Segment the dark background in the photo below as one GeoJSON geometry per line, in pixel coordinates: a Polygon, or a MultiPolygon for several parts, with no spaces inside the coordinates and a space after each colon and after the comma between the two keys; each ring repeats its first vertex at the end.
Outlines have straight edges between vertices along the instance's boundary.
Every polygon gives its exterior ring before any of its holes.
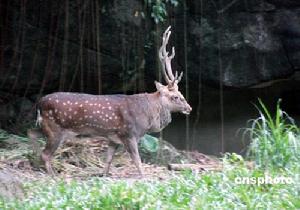
{"type": "Polygon", "coordinates": [[[161,43],[162,32],[171,24],[172,30],[170,44],[176,46],[176,56],[173,62],[173,70],[184,71],[184,78],[180,85],[180,89],[194,109],[189,118],[179,114],[174,114],[172,123],[163,131],[163,137],[178,148],[196,150],[210,154],[219,154],[226,151],[242,152],[245,147],[239,128],[247,127],[247,120],[257,117],[257,111],[253,104],[257,104],[259,96],[272,111],[278,99],[282,98],[282,108],[298,121],[300,114],[300,77],[299,73],[300,59],[300,0],[194,0],[178,0],[176,6],[169,1],[163,1],[158,5],[148,0],[114,0],[108,1],[84,0],[0,0],[0,128],[16,133],[25,133],[27,128],[33,126],[35,118],[35,103],[42,96],[55,91],[66,91],[102,94],[150,92],[155,90],[154,80],[161,80],[160,68],[157,53],[161,43]],[[155,23],[155,17],[160,16],[157,8],[165,9],[166,13],[161,20],[155,23]]]}

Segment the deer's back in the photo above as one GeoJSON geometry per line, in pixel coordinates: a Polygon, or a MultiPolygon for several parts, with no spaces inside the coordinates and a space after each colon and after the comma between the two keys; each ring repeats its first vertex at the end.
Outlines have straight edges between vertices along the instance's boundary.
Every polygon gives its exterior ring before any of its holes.
{"type": "Polygon", "coordinates": [[[41,110],[42,124],[45,123],[52,122],[64,129],[68,129],[80,133],[84,133],[85,130],[88,133],[101,133],[117,131],[122,131],[122,129],[126,129],[127,124],[124,124],[124,112],[127,102],[126,95],[95,95],[72,93],[59,92],[57,93],[49,94],[41,99],[39,103],[39,109],[41,110]]]}

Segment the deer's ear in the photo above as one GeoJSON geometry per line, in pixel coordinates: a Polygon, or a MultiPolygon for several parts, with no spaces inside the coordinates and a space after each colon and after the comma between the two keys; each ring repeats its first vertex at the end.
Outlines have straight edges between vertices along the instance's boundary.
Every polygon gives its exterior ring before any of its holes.
{"type": "Polygon", "coordinates": [[[157,90],[160,91],[161,91],[164,86],[165,85],[163,85],[160,83],[156,81],[154,82],[157,90]]]}

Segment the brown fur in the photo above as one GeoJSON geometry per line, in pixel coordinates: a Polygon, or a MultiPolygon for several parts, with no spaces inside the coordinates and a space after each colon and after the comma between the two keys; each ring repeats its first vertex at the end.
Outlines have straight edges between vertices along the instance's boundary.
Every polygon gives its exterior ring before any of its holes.
{"type": "MultiPolygon", "coordinates": [[[[50,162],[54,152],[67,136],[85,135],[100,136],[107,138],[110,142],[107,157],[107,165],[104,172],[107,174],[116,148],[120,144],[124,144],[140,173],[142,174],[141,163],[137,147],[137,143],[144,134],[150,132],[158,132],[171,122],[171,111],[163,104],[162,95],[159,91],[151,94],[121,95],[93,95],[85,94],[60,92],[51,94],[46,96],[41,99],[38,105],[41,115],[41,128],[43,133],[47,139],[47,143],[45,148],[42,153],[42,159],[45,163],[46,168],[49,173],[53,173],[52,167],[50,162]]],[[[31,130],[28,135],[32,138],[36,138],[38,134],[36,130],[31,130]]]]}

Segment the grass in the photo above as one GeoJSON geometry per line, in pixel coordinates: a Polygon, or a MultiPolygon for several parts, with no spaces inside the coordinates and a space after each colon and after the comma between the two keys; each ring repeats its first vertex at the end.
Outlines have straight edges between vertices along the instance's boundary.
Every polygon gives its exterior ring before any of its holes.
{"type": "Polygon", "coordinates": [[[7,131],[0,129],[0,144],[1,142],[1,141],[6,140],[10,138],[13,138],[21,142],[28,142],[28,138],[26,137],[24,137],[12,134],[9,134],[7,131]]]}
{"type": "Polygon", "coordinates": [[[300,141],[299,128],[295,125],[294,121],[288,114],[281,110],[280,105],[280,99],[277,104],[274,118],[260,99],[259,101],[260,107],[257,107],[260,116],[256,119],[252,120],[252,126],[245,131],[249,132],[251,141],[248,152],[248,157],[256,162],[257,167],[264,168],[282,168],[290,167],[295,164],[300,164],[300,141]]]}
{"type": "Polygon", "coordinates": [[[56,181],[52,179],[45,181],[39,181],[26,184],[26,190],[27,194],[24,199],[6,200],[0,198],[0,209],[300,209],[300,179],[299,138],[299,130],[290,117],[280,109],[280,103],[278,102],[274,118],[260,100],[259,118],[253,120],[250,128],[246,130],[250,135],[252,141],[249,147],[248,158],[256,162],[256,167],[251,169],[247,167],[243,158],[236,154],[226,154],[223,159],[224,169],[220,172],[208,172],[200,174],[189,171],[186,171],[179,175],[175,175],[164,181],[154,180],[114,180],[107,178],[93,178],[84,181],[76,180],[68,181],[64,180],[56,181]],[[292,180],[292,184],[242,184],[237,182],[237,178],[259,179],[266,176],[274,178],[279,177],[286,177],[292,180]]]}
{"type": "MultiPolygon", "coordinates": [[[[56,181],[50,180],[46,183],[31,183],[27,185],[27,190],[28,194],[25,200],[17,200],[12,202],[0,201],[0,208],[3,209],[300,209],[300,204],[299,195],[300,189],[296,179],[296,175],[288,172],[281,173],[281,176],[288,176],[293,178],[294,184],[288,185],[276,184],[278,185],[251,185],[239,184],[234,181],[236,177],[262,177],[265,171],[257,170],[250,170],[243,166],[234,166],[230,165],[225,171],[216,173],[209,173],[202,175],[193,173],[188,171],[179,176],[175,176],[169,180],[163,181],[152,180],[152,181],[143,180],[132,182],[121,180],[115,180],[94,178],[86,181],[73,181],[69,183],[62,181],[56,181]]],[[[278,173],[276,173],[269,176],[278,176],[278,173]]]]}

